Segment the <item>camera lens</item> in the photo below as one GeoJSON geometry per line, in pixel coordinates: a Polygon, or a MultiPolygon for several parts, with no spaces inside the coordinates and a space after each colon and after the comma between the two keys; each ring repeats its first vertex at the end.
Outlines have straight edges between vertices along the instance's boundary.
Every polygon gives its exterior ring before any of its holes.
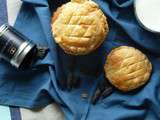
{"type": "Polygon", "coordinates": [[[33,62],[34,58],[35,54],[36,56],[37,50],[36,45],[29,40],[23,35],[21,34],[12,27],[8,25],[5,24],[0,27],[0,54],[1,58],[2,58],[7,61],[11,63],[11,64],[17,68],[23,68],[29,66],[33,62]]]}

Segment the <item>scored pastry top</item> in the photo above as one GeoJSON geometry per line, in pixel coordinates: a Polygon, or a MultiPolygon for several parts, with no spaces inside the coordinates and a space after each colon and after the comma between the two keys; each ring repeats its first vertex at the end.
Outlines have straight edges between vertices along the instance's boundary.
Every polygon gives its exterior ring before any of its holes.
{"type": "Polygon", "coordinates": [[[106,17],[105,16],[96,3],[90,0],[70,0],[72,1],[65,4],[58,8],[56,12],[53,14],[52,21],[52,32],[56,42],[60,45],[63,50],[67,53],[75,55],[83,55],[89,53],[99,47],[104,40],[109,30],[106,17]]]}
{"type": "Polygon", "coordinates": [[[121,46],[112,50],[107,57],[106,63],[104,67],[106,76],[108,79],[114,86],[123,91],[129,91],[137,88],[141,86],[146,83],[149,79],[151,73],[152,67],[152,66],[145,54],[144,54],[140,51],[139,50],[132,47],[125,46],[121,46]]]}

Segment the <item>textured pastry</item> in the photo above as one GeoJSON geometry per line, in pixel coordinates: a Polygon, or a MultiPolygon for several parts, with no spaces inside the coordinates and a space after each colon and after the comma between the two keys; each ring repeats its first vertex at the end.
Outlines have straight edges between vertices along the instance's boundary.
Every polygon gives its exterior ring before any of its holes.
{"type": "Polygon", "coordinates": [[[74,55],[84,55],[89,53],[99,47],[104,40],[109,30],[106,17],[105,16],[96,3],[90,0],[70,0],[72,1],[65,4],[58,8],[56,12],[53,14],[52,21],[52,32],[55,39],[55,40],[66,53],[74,55]]]}
{"type": "Polygon", "coordinates": [[[107,57],[106,63],[104,67],[105,71],[105,74],[108,79],[114,86],[120,90],[125,91],[129,91],[137,88],[145,84],[149,79],[151,73],[152,67],[151,63],[150,62],[146,56],[140,51],[139,50],[132,47],[125,46],[121,46],[112,50],[107,57]]]}

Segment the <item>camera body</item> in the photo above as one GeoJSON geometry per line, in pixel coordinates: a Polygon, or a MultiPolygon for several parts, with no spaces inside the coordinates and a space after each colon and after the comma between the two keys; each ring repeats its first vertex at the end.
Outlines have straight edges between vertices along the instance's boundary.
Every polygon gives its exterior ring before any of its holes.
{"type": "Polygon", "coordinates": [[[8,25],[5,24],[0,27],[0,57],[5,60],[9,62],[11,64],[17,68],[25,68],[30,66],[34,60],[37,53],[37,48],[36,44],[35,44],[24,36],[24,35],[21,34],[16,30],[12,27],[8,25]]]}

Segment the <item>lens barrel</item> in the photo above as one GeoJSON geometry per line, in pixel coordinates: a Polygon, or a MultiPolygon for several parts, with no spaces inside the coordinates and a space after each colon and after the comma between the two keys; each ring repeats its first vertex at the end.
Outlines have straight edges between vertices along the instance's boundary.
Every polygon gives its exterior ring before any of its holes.
{"type": "Polygon", "coordinates": [[[12,27],[8,25],[5,24],[0,27],[0,57],[9,62],[14,66],[17,68],[22,68],[29,67],[32,63],[34,60],[34,56],[36,55],[37,51],[36,45],[27,38],[12,27]]]}

